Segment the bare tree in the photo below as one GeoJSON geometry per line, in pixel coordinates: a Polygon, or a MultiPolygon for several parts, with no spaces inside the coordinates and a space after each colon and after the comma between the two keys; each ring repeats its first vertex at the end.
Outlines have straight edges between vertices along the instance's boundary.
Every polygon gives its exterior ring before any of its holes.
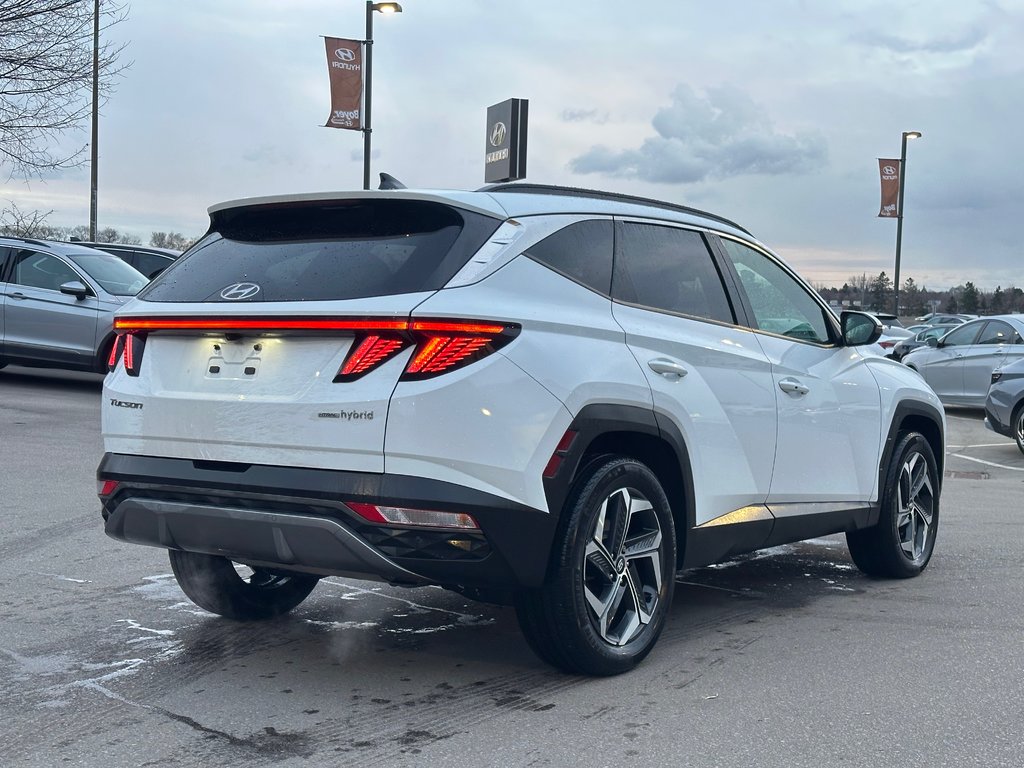
{"type": "Polygon", "coordinates": [[[150,245],[156,247],[160,247],[183,251],[188,249],[197,240],[188,238],[180,233],[174,232],[153,232],[150,241],[150,245]]]}
{"type": "MultiPolygon", "coordinates": [[[[9,167],[11,176],[40,176],[46,171],[77,166],[84,162],[85,146],[74,149],[60,148],[59,141],[64,134],[81,128],[90,118],[93,57],[93,22],[94,0],[0,0],[0,164],[9,167]]],[[[128,65],[118,62],[126,44],[101,42],[99,53],[99,87],[102,100],[110,96],[113,79],[128,65]]],[[[103,31],[127,17],[127,7],[116,0],[101,0],[101,26],[103,31]]]]}
{"type": "Polygon", "coordinates": [[[46,223],[46,219],[54,211],[22,211],[13,201],[9,201],[9,207],[0,210],[0,234],[17,237],[50,239],[58,234],[58,229],[46,223]]]}

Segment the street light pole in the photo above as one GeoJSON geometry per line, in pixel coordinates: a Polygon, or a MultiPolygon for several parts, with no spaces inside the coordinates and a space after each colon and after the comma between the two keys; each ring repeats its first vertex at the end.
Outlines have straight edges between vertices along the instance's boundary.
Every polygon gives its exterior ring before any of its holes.
{"type": "Polygon", "coordinates": [[[895,260],[894,291],[894,314],[899,316],[900,269],[902,236],[904,193],[905,186],[907,143],[908,139],[920,138],[922,134],[917,131],[902,131],[900,165],[900,171],[897,216],[897,230],[895,260]]]}
{"type": "Polygon", "coordinates": [[[91,152],[91,176],[90,199],[89,237],[90,242],[96,242],[98,195],[98,88],[99,64],[99,22],[100,0],[95,0],[93,26],[94,37],[93,58],[92,99],[91,152]]]}
{"type": "Polygon", "coordinates": [[[364,138],[363,161],[363,190],[370,190],[370,166],[371,144],[372,69],[373,33],[373,15],[375,11],[386,14],[403,12],[400,4],[396,2],[383,2],[375,3],[371,0],[367,0],[366,5],[365,40],[365,52],[363,65],[365,69],[365,75],[363,128],[364,138]]]}

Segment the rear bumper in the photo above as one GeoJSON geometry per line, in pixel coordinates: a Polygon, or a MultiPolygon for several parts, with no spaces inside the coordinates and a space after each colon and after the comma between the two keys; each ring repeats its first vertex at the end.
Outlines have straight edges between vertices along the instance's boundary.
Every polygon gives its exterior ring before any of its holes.
{"type": "Polygon", "coordinates": [[[411,585],[421,584],[492,589],[540,586],[544,579],[556,522],[552,515],[490,494],[427,478],[396,475],[139,456],[106,453],[97,471],[97,479],[119,482],[112,495],[101,497],[106,533],[116,539],[139,544],[226,556],[239,562],[324,575],[345,575],[411,585]],[[472,514],[481,530],[433,529],[370,524],[346,506],[346,500],[472,514]]]}

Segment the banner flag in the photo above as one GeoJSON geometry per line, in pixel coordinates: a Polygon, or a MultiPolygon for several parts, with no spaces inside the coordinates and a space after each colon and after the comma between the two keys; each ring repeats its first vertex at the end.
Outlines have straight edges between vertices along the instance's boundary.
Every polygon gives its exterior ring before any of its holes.
{"type": "Polygon", "coordinates": [[[355,130],[362,130],[361,111],[361,104],[363,88],[362,41],[325,37],[331,93],[331,113],[325,127],[355,130]]]}
{"type": "Polygon", "coordinates": [[[887,217],[896,218],[899,214],[899,191],[901,167],[898,159],[880,159],[879,164],[881,191],[881,205],[878,217],[887,217]]]}

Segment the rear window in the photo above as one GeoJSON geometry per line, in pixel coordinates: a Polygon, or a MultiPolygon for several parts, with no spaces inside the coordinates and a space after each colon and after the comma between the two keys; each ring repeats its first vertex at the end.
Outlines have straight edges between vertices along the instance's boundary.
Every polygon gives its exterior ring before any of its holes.
{"type": "Polygon", "coordinates": [[[222,292],[229,296],[247,295],[242,301],[278,302],[340,300],[437,290],[444,286],[501,224],[500,220],[429,201],[384,200],[357,200],[253,207],[227,210],[214,214],[210,233],[139,296],[152,302],[223,302],[222,292]],[[224,291],[239,283],[255,284],[260,290],[224,291]]]}

